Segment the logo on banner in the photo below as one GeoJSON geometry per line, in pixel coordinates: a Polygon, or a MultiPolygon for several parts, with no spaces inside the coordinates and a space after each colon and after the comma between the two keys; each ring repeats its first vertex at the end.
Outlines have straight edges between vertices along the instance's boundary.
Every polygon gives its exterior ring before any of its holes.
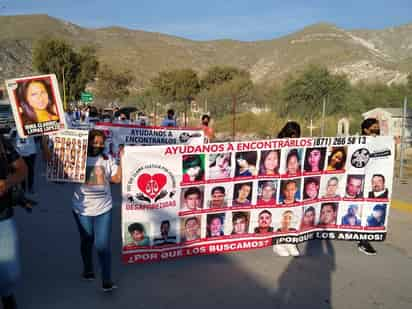
{"type": "Polygon", "coordinates": [[[192,134],[188,132],[184,132],[180,134],[179,139],[180,143],[184,143],[182,144],[188,143],[188,141],[192,138],[198,138],[202,136],[200,133],[194,133],[192,134]]]}
{"type": "Polygon", "coordinates": [[[128,203],[139,208],[160,208],[176,206],[175,196],[176,192],[176,181],[174,176],[166,167],[159,165],[151,164],[140,168],[133,173],[127,184],[127,192],[128,190],[127,199],[128,203]]]}
{"type": "Polygon", "coordinates": [[[368,149],[364,148],[360,148],[354,152],[351,158],[351,163],[353,167],[358,168],[364,168],[367,164],[371,158],[379,158],[388,157],[391,155],[391,151],[389,149],[379,150],[381,151],[376,151],[372,154],[368,149]]]}
{"type": "Polygon", "coordinates": [[[137,180],[137,185],[141,192],[152,199],[154,199],[158,197],[163,188],[166,184],[167,180],[167,176],[164,175],[159,173],[152,175],[145,173],[141,175],[140,175],[137,180]]]}

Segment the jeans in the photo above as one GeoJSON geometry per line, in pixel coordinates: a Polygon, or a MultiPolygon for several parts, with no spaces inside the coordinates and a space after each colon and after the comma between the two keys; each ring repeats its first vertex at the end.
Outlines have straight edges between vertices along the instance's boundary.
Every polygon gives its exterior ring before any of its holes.
{"type": "Polygon", "coordinates": [[[25,191],[27,185],[29,192],[33,191],[34,175],[34,169],[36,157],[36,154],[33,154],[29,156],[23,156],[23,158],[27,166],[28,170],[28,175],[26,180],[24,181],[23,182],[22,186],[25,191]]]}
{"type": "Polygon", "coordinates": [[[111,249],[110,245],[112,214],[112,209],[107,212],[97,216],[83,216],[73,212],[74,217],[79,231],[81,244],[80,249],[84,267],[84,273],[94,272],[93,263],[93,256],[92,249],[94,244],[97,250],[103,281],[111,281],[111,249]]]}
{"type": "Polygon", "coordinates": [[[17,231],[15,223],[13,217],[5,220],[0,220],[0,296],[9,296],[14,292],[15,286],[20,275],[20,257],[19,253],[17,231]]]}

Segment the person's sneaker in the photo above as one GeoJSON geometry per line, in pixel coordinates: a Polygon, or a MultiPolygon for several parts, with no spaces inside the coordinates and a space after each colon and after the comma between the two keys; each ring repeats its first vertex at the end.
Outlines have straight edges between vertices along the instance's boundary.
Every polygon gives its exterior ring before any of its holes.
{"type": "Polygon", "coordinates": [[[115,289],[117,289],[117,286],[111,281],[103,281],[102,288],[103,292],[110,292],[114,290],[115,289]]]}
{"type": "Polygon", "coordinates": [[[278,244],[280,245],[273,245],[273,252],[277,254],[278,256],[287,257],[285,256],[290,256],[289,250],[287,249],[286,245],[282,244],[278,244]]]}
{"type": "Polygon", "coordinates": [[[297,247],[297,245],[293,244],[289,244],[284,246],[287,246],[287,251],[288,249],[289,254],[295,257],[300,256],[300,253],[297,247]]]}
{"type": "Polygon", "coordinates": [[[87,281],[91,281],[95,280],[95,274],[92,272],[83,272],[82,274],[82,278],[87,281]]]}
{"type": "Polygon", "coordinates": [[[377,252],[373,247],[368,241],[364,242],[360,242],[358,245],[358,250],[367,255],[376,255],[377,253],[377,252]]]}
{"type": "Polygon", "coordinates": [[[3,306],[4,309],[17,309],[17,305],[16,300],[14,296],[15,295],[8,295],[10,296],[5,296],[1,297],[2,302],[3,306]]]}

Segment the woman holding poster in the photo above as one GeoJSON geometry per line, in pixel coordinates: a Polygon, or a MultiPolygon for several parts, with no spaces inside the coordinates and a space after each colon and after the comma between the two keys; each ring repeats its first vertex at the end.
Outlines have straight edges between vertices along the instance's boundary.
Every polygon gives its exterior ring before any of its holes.
{"type": "Polygon", "coordinates": [[[75,191],[72,201],[73,214],[80,234],[81,248],[81,254],[83,261],[83,272],[82,277],[86,280],[92,280],[95,278],[92,260],[92,248],[94,243],[97,250],[102,275],[103,285],[102,283],[103,291],[110,291],[116,287],[113,283],[111,277],[111,249],[110,242],[112,215],[112,198],[110,188],[110,183],[121,183],[122,171],[121,165],[117,166],[113,158],[103,154],[105,143],[105,136],[103,132],[98,130],[90,130],[89,137],[88,152],[85,183],[76,185],[75,191]]]}
{"type": "MultiPolygon", "coordinates": [[[[299,138],[301,132],[300,125],[296,122],[292,121],[287,123],[281,130],[278,135],[278,138],[299,138]]],[[[273,247],[273,251],[280,256],[299,256],[300,254],[296,244],[274,244],[273,247]]],[[[297,165],[298,165],[299,159],[298,151],[294,149],[289,152],[288,157],[289,157],[291,152],[296,156],[297,165]]],[[[291,171],[289,165],[291,165],[287,157],[287,172],[289,175],[291,171]]],[[[297,168],[294,172],[298,172],[297,168]]]]}

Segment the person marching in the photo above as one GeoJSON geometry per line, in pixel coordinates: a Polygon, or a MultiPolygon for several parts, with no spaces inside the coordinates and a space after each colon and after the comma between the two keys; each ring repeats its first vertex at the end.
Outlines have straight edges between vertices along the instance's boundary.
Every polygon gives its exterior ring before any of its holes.
{"type": "MultiPolygon", "coordinates": [[[[374,118],[366,118],[361,124],[361,134],[365,136],[376,136],[380,135],[380,128],[378,120],[374,118]]],[[[359,251],[367,255],[375,255],[378,253],[377,252],[373,246],[372,246],[368,240],[362,240],[358,243],[358,247],[359,251]]]]}
{"type": "MultiPolygon", "coordinates": [[[[286,123],[284,127],[281,130],[278,135],[278,138],[299,138],[301,133],[300,125],[296,122],[292,121],[286,123]]],[[[277,244],[273,245],[273,251],[280,256],[299,256],[300,254],[296,244],[277,244]]]]}
{"type": "Polygon", "coordinates": [[[17,309],[17,304],[14,295],[14,290],[18,279],[20,275],[20,254],[18,248],[18,239],[16,227],[13,217],[13,200],[11,192],[11,188],[24,180],[27,174],[27,168],[24,161],[13,147],[9,141],[4,138],[0,133],[0,294],[2,303],[4,309],[17,309]]]}
{"type": "Polygon", "coordinates": [[[81,254],[83,261],[83,270],[82,277],[87,280],[93,280],[95,277],[92,260],[92,247],[94,242],[97,251],[101,269],[103,291],[110,291],[116,287],[111,278],[111,250],[110,243],[112,216],[112,197],[110,187],[110,183],[120,183],[122,178],[121,159],[119,167],[113,158],[103,154],[106,138],[103,132],[99,130],[91,130],[89,133],[89,141],[86,174],[86,182],[76,186],[72,201],[73,213],[80,235],[81,247],[81,254]],[[102,179],[98,178],[94,171],[103,170],[104,176],[102,179]]]}
{"type": "MultiPolygon", "coordinates": [[[[112,197],[110,187],[110,183],[121,183],[122,175],[121,159],[118,167],[114,158],[103,153],[104,149],[106,136],[102,131],[94,129],[89,132],[86,171],[86,178],[85,183],[76,184],[72,201],[72,211],[80,236],[80,251],[83,263],[83,271],[81,276],[85,280],[94,280],[95,276],[92,257],[93,244],[96,247],[101,271],[102,284],[102,288],[105,293],[118,287],[112,282],[111,269],[111,236],[112,214],[112,197]]],[[[43,146],[46,158],[50,158],[50,152],[48,148],[43,146]]]]}

